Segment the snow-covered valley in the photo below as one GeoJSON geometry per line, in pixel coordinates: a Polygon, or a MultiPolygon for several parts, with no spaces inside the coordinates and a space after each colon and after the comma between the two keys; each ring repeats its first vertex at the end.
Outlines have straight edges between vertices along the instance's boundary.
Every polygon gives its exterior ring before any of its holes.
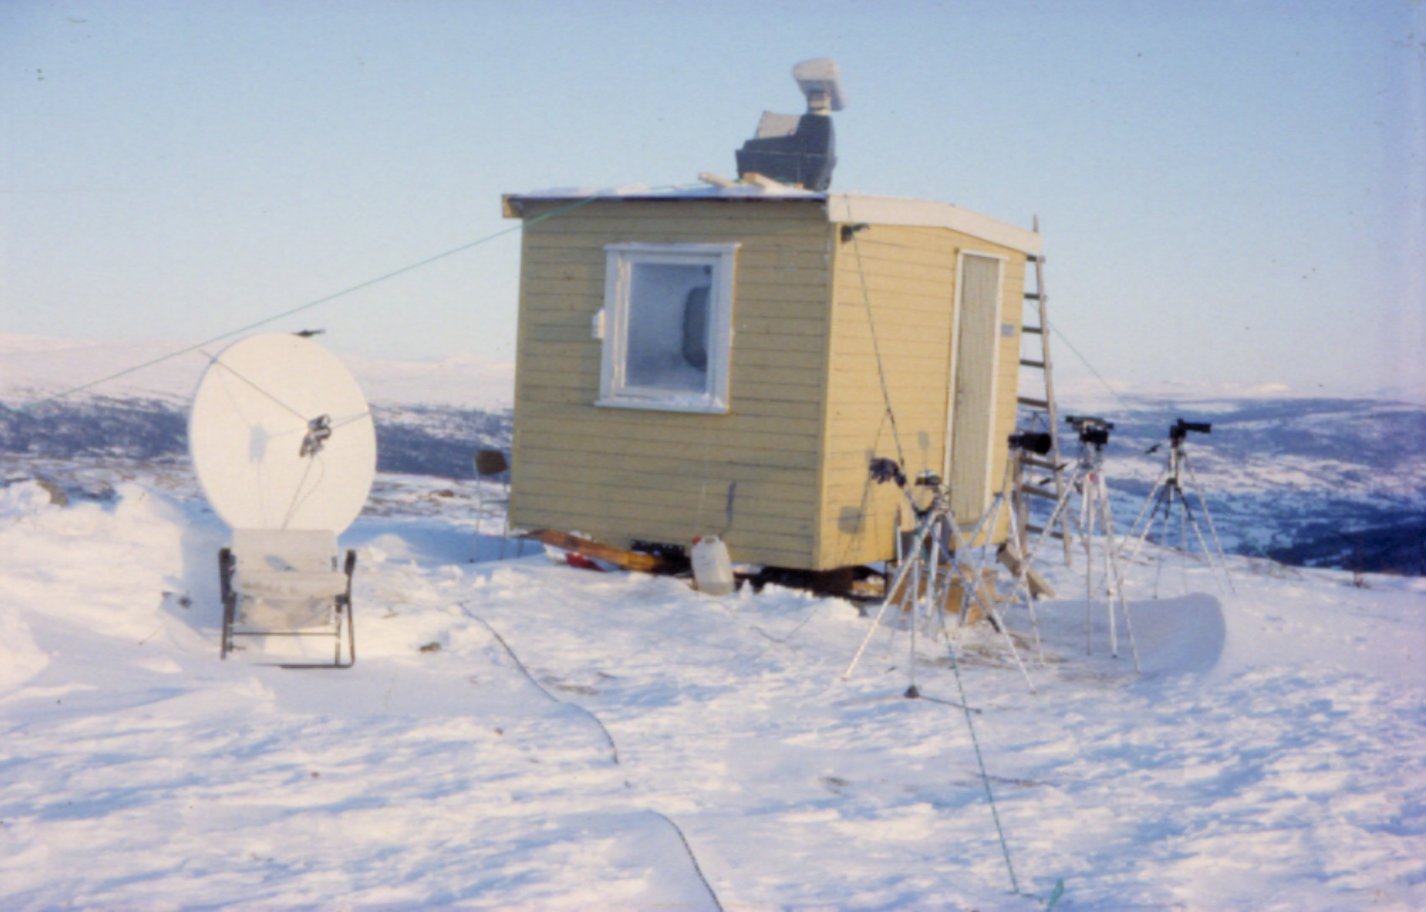
{"type": "MultiPolygon", "coordinates": [[[[1148,549],[1130,570],[1127,591],[1141,665],[1108,655],[1107,611],[1096,604],[1088,654],[1081,568],[1041,561],[1060,596],[1038,603],[1042,654],[1023,608],[1006,617],[1035,690],[1032,694],[1002,639],[984,625],[912,641],[903,618],[889,618],[847,681],[842,675],[873,623],[862,605],[773,586],[710,598],[678,578],[577,570],[496,535],[501,519],[475,515],[498,486],[471,478],[471,451],[508,442],[509,414],[500,404],[422,397],[432,371],[396,370],[407,392],[387,399],[372,385],[384,462],[368,505],[341,544],[355,549],[356,667],[346,671],[291,671],[256,664],[254,651],[219,660],[218,553],[229,533],[201,497],[184,453],[183,399],[173,390],[136,388],[0,414],[0,904],[8,909],[225,907],[843,909],[1417,909],[1426,897],[1426,579],[1369,570],[1291,567],[1256,555],[1361,529],[1408,529],[1423,515],[1422,407],[1363,400],[1133,400],[1120,404],[1106,464],[1120,525],[1129,523],[1163,464],[1145,452],[1178,416],[1215,423],[1188,443],[1230,558],[1231,590],[1199,563],[1148,549]],[[903,697],[912,676],[923,698],[903,697]]],[[[34,397],[11,382],[2,398],[16,408],[34,397]]],[[[1350,567],[1361,546],[1328,562],[1350,567]]]]}
{"type": "Polygon", "coordinates": [[[1426,903],[1426,582],[1297,568],[1232,557],[1235,594],[1219,594],[1203,568],[1169,572],[1161,600],[1148,597],[1148,565],[1134,568],[1129,595],[1144,672],[1107,655],[1103,608],[1096,608],[1095,654],[1085,655],[1083,604],[1070,570],[1047,567],[1065,597],[1040,604],[1045,660],[1034,661],[1025,616],[1011,616],[1038,692],[1030,694],[999,639],[980,629],[965,633],[959,669],[975,741],[945,644],[922,637],[914,673],[925,699],[906,699],[908,634],[893,625],[879,634],[849,682],[839,678],[870,623],[852,603],[774,588],[711,599],[678,579],[574,570],[474,533],[475,482],[383,474],[367,511],[343,539],[359,553],[355,593],[358,664],[347,672],[295,672],[218,658],[217,550],[227,538],[181,467],[117,469],[75,466],[92,487],[108,470],[108,493],[58,506],[38,483],[16,482],[0,493],[0,744],[0,893],[7,908],[244,906],[545,908],[1038,908],[1418,908],[1426,903]],[[982,752],[1005,848],[976,762],[982,752]]]}

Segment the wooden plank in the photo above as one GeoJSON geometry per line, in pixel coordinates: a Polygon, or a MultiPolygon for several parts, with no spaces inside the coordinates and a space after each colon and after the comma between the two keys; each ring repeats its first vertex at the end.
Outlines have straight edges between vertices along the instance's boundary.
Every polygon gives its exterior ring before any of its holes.
{"type": "Polygon", "coordinates": [[[817,206],[761,206],[755,209],[743,206],[717,205],[702,205],[697,202],[654,203],[626,201],[615,205],[590,204],[541,222],[534,230],[550,233],[573,230],[590,230],[588,226],[634,224],[639,225],[702,226],[707,230],[731,230],[752,225],[764,231],[785,230],[823,233],[830,239],[833,235],[833,227],[826,223],[817,206]]]}
{"type": "Polygon", "coordinates": [[[587,557],[612,563],[626,570],[655,573],[668,571],[672,568],[669,562],[659,556],[617,548],[567,533],[551,529],[538,529],[516,536],[522,538],[530,539],[587,557]]]}
{"type": "Polygon", "coordinates": [[[749,207],[733,205],[705,205],[685,202],[655,203],[626,201],[612,204],[591,203],[532,225],[526,218],[525,232],[547,236],[563,233],[617,232],[653,230],[739,233],[791,231],[824,235],[830,240],[833,230],[815,204],[806,206],[786,205],[749,207]]]}
{"type": "MultiPolygon", "coordinates": [[[[709,529],[699,529],[678,517],[612,518],[603,513],[584,513],[557,505],[547,507],[522,504],[521,500],[511,500],[511,522],[517,528],[557,528],[569,524],[591,538],[618,546],[626,546],[636,540],[688,546],[695,535],[708,534],[709,529]]],[[[795,534],[748,530],[729,535],[725,540],[734,560],[774,563],[785,566],[802,566],[811,559],[812,536],[810,530],[795,534]],[[777,554],[776,561],[768,555],[777,554]]]]}
{"type": "MultiPolygon", "coordinates": [[[[766,418],[789,418],[820,423],[822,411],[820,400],[812,396],[800,399],[786,396],[786,389],[771,389],[767,397],[744,395],[733,401],[730,415],[766,418]]],[[[524,408],[533,410],[551,406],[581,406],[591,409],[598,409],[599,415],[607,414],[609,410],[594,405],[597,389],[541,386],[534,383],[521,383],[518,388],[520,402],[524,408]]]]}
{"type": "Polygon", "coordinates": [[[805,369],[791,369],[772,366],[766,366],[753,370],[734,371],[731,376],[732,395],[735,400],[743,395],[760,394],[765,398],[795,398],[794,394],[784,397],[769,395],[769,391],[775,391],[785,387],[806,387],[811,395],[802,397],[820,396],[821,371],[813,373],[805,369]]]}
{"type": "Polygon", "coordinates": [[[820,342],[826,336],[829,323],[825,311],[813,308],[775,313],[758,306],[761,302],[745,301],[735,302],[734,323],[734,345],[740,344],[744,337],[764,338],[780,335],[811,336],[820,342]]]}
{"type": "MultiPolygon", "coordinates": [[[[566,243],[558,246],[539,248],[522,261],[522,274],[528,278],[562,278],[575,277],[603,283],[607,260],[603,244],[591,239],[583,244],[566,243]]],[[[819,242],[808,244],[778,240],[745,242],[736,253],[737,269],[796,270],[810,275],[825,274],[830,271],[830,256],[825,246],[819,242]]]]}
{"type": "Polygon", "coordinates": [[[533,403],[517,417],[530,428],[547,427],[555,437],[562,433],[591,433],[590,428],[597,425],[600,434],[632,440],[643,436],[665,440],[677,437],[697,439],[702,446],[704,437],[717,437],[714,447],[739,446],[742,438],[815,438],[821,431],[820,421],[813,419],[798,420],[782,416],[761,416],[751,411],[718,415],[597,407],[579,404],[533,403]]]}
{"type": "Polygon", "coordinates": [[[785,307],[803,304],[813,304],[825,306],[831,294],[829,286],[825,284],[797,283],[784,283],[773,286],[765,286],[755,282],[747,282],[739,280],[735,286],[734,301],[735,310],[740,304],[747,303],[785,307]]]}
{"type": "Polygon", "coordinates": [[[763,465],[770,467],[813,471],[818,467],[815,439],[770,435],[759,437],[749,435],[737,445],[701,440],[628,439],[595,433],[580,433],[568,430],[562,432],[552,424],[540,425],[526,424],[522,427],[523,449],[515,454],[519,458],[539,449],[557,447],[587,454],[602,454],[621,457],[634,466],[641,459],[680,459],[692,464],[763,465]]]}
{"type": "MultiPolygon", "coordinates": [[[[879,331],[884,327],[903,326],[920,327],[924,333],[927,322],[946,325],[949,336],[950,317],[953,312],[952,302],[943,294],[906,293],[882,290],[872,292],[870,299],[871,319],[879,331]]],[[[839,290],[833,304],[833,315],[839,321],[848,320],[852,326],[867,324],[868,303],[859,290],[839,290]]]]}
{"type": "Polygon", "coordinates": [[[635,503],[628,500],[564,496],[554,499],[539,491],[526,490],[521,493],[520,502],[523,509],[544,509],[555,515],[569,516],[565,522],[582,531],[589,529],[591,533],[601,528],[588,526],[587,517],[598,516],[607,528],[621,528],[632,537],[639,537],[635,530],[652,528],[651,524],[666,523],[665,529],[678,531],[677,542],[688,542],[693,536],[717,533],[724,537],[762,536],[764,540],[782,537],[804,540],[810,537],[816,504],[787,505],[781,513],[756,512],[746,509],[735,509],[732,522],[728,522],[723,502],[705,503],[701,510],[696,499],[672,504],[635,503]]]}
{"type": "Polygon", "coordinates": [[[728,493],[732,488],[735,513],[779,518],[797,510],[807,511],[815,507],[816,485],[796,473],[783,471],[780,478],[721,465],[709,465],[705,471],[685,465],[671,468],[663,472],[634,472],[621,465],[599,467],[580,462],[570,465],[542,461],[525,463],[518,473],[520,487],[524,490],[535,490],[551,496],[599,501],[629,497],[633,491],[641,503],[663,507],[694,507],[707,514],[723,518],[726,512],[728,493]]]}
{"type": "Polygon", "coordinates": [[[527,328],[526,343],[550,342],[559,343],[581,343],[596,353],[600,350],[601,344],[599,340],[592,338],[592,327],[589,319],[577,319],[557,321],[531,321],[527,328]]]}
{"type": "Polygon", "coordinates": [[[937,255],[921,260],[900,255],[896,250],[884,255],[868,255],[864,248],[860,258],[850,254],[843,258],[839,263],[853,279],[864,276],[871,283],[893,277],[920,283],[929,287],[949,288],[953,284],[956,273],[956,263],[953,254],[944,257],[937,255]]]}
{"type": "Polygon", "coordinates": [[[771,368],[802,371],[809,377],[817,377],[822,372],[826,358],[820,350],[802,350],[753,347],[743,344],[743,339],[735,339],[732,354],[732,372],[752,371],[755,377],[762,368],[771,368]]]}
{"type": "Polygon", "coordinates": [[[821,333],[750,332],[752,331],[735,332],[734,345],[735,354],[740,351],[812,353],[824,358],[826,351],[826,344],[821,333]]]}

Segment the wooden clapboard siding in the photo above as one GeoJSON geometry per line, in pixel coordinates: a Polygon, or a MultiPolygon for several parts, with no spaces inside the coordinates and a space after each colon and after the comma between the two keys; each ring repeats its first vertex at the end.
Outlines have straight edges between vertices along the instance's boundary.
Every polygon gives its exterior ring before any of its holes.
{"type": "Polygon", "coordinates": [[[597,200],[539,220],[567,202],[523,198],[519,206],[526,223],[522,245],[512,520],[517,526],[572,529],[617,546],[636,540],[686,544],[697,534],[723,533],[735,560],[822,570],[889,558],[893,525],[904,501],[899,489],[870,482],[867,465],[873,456],[902,457],[910,476],[945,464],[954,345],[959,327],[955,307],[959,252],[974,251],[1003,256],[1001,321],[1012,329],[999,337],[990,461],[1000,471],[1014,424],[1024,268],[1024,254],[952,229],[915,223],[871,225],[844,241],[823,200],[809,199],[750,203],[728,199],[597,200]],[[734,290],[729,414],[713,415],[597,407],[603,345],[592,336],[593,318],[604,303],[605,244],[622,243],[738,243],[734,290]],[[896,421],[888,417],[883,378],[896,421]]]}
{"type": "Polygon", "coordinates": [[[798,566],[810,565],[815,524],[829,289],[833,231],[818,203],[747,207],[688,201],[655,203],[613,200],[596,202],[544,221],[529,221],[544,209],[541,204],[527,205],[522,260],[511,515],[515,526],[571,529],[620,547],[636,540],[688,545],[695,535],[723,534],[735,560],[798,566]],[[739,243],[735,266],[729,414],[715,415],[597,406],[603,344],[593,337],[593,318],[604,305],[606,244],[621,243],[739,243]]]}
{"type": "Polygon", "coordinates": [[[1006,257],[1002,283],[1002,322],[1013,325],[1013,333],[1000,339],[992,460],[1005,461],[1005,439],[1014,427],[1024,258],[1012,251],[946,228],[871,226],[839,245],[834,258],[825,439],[817,549],[820,568],[879,561],[892,556],[894,524],[904,500],[891,484],[874,486],[867,480],[870,457],[899,455],[887,411],[888,394],[909,478],[924,470],[941,472],[945,461],[952,358],[959,327],[955,310],[958,253],[966,250],[1006,257]]]}
{"type": "Polygon", "coordinates": [[[819,568],[871,562],[889,558],[895,517],[903,498],[894,485],[872,485],[867,470],[872,457],[904,458],[910,474],[936,467],[944,447],[938,429],[944,425],[947,346],[953,327],[954,249],[947,232],[929,232],[925,229],[872,225],[838,246],[834,259],[826,420],[820,513],[817,527],[819,568]],[[887,413],[887,398],[896,423],[887,413]]]}

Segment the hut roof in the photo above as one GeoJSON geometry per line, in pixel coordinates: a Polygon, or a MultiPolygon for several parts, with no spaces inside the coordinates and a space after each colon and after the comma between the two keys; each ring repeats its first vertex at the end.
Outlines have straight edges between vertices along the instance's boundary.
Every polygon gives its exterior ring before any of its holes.
{"type": "Polygon", "coordinates": [[[603,189],[568,187],[505,195],[502,200],[505,217],[521,218],[528,202],[574,202],[588,199],[613,201],[668,202],[707,200],[735,203],[755,203],[820,202],[831,224],[870,224],[945,228],[966,233],[1021,252],[1038,255],[1041,251],[1041,239],[1039,234],[948,203],[924,200],[845,193],[817,192],[779,185],[737,184],[718,186],[709,184],[657,189],[635,184],[603,189]]]}

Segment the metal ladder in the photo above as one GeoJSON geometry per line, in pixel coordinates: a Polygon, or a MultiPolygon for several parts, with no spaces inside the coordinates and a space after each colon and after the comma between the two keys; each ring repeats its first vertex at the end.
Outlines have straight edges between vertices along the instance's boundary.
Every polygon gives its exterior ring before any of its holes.
{"type": "MultiPolygon", "coordinates": [[[[1033,265],[1034,287],[1024,289],[1026,306],[1034,305],[1038,315],[1038,325],[1029,325],[1022,316],[1022,345],[1017,403],[1021,414],[1030,416],[1030,431],[1042,422],[1052,441],[1050,452],[1043,457],[1021,450],[1015,470],[1014,503],[1022,539],[1019,543],[1021,554],[1026,554],[1029,535],[1039,535],[1044,530],[1029,523],[1029,502],[1031,497],[1040,497],[1057,504],[1064,495],[1066,465],[1060,449],[1058,415],[1054,391],[1050,339],[1050,326],[1047,313],[1048,296],[1044,275],[1044,255],[1026,254],[1027,265],[1033,265]],[[1041,383],[1035,384],[1034,379],[1038,374],[1041,383]]],[[[1071,538],[1068,518],[1062,515],[1052,535],[1062,539],[1066,565],[1071,563],[1071,538]]],[[[1039,234],[1038,216],[1033,220],[1033,230],[1039,234]]]]}

